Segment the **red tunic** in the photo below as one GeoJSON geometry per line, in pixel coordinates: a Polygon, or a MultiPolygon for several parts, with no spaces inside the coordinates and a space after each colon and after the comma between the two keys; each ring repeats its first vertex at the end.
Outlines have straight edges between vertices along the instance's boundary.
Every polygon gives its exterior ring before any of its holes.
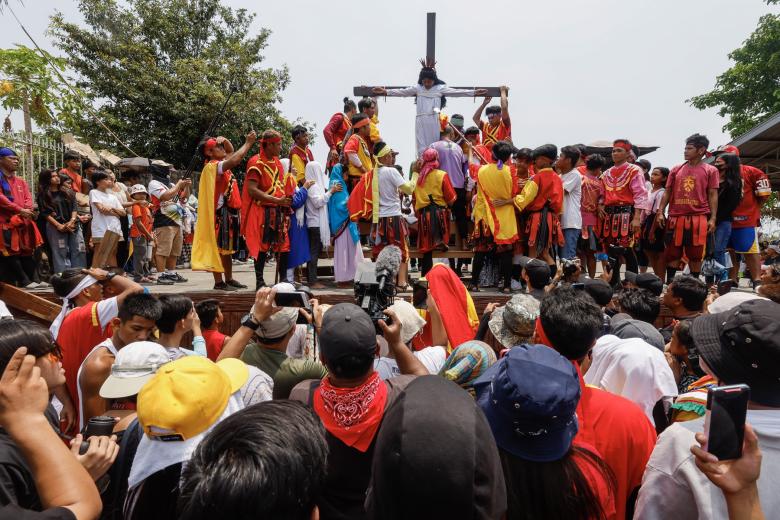
{"type": "Polygon", "coordinates": [[[620,166],[614,166],[605,171],[601,178],[604,188],[604,206],[616,206],[635,205],[635,200],[634,192],[631,187],[632,182],[637,175],[643,178],[643,174],[641,170],[638,166],[627,163],[620,166]]]}
{"type": "Polygon", "coordinates": [[[253,199],[249,193],[249,181],[253,180],[257,182],[258,189],[275,197],[293,196],[295,189],[295,179],[290,175],[285,173],[282,165],[277,157],[269,159],[262,152],[249,159],[242,195],[241,220],[241,233],[244,237],[251,257],[256,259],[259,252],[268,252],[273,245],[276,252],[289,252],[289,238],[287,234],[291,211],[289,207],[284,207],[268,202],[263,202],[253,199]],[[266,226],[276,232],[276,236],[272,236],[266,226]]]}
{"type": "Polygon", "coordinates": [[[82,362],[95,346],[112,336],[113,332],[110,324],[103,328],[100,322],[97,302],[91,302],[83,306],[75,308],[67,314],[60,327],[56,340],[62,351],[62,365],[65,371],[66,384],[78,416],[80,406],[77,389],[78,384],[77,377],[79,368],[82,362]]]}
{"type": "Polygon", "coordinates": [[[351,122],[344,113],[336,113],[331,118],[329,122],[322,131],[326,142],[331,150],[340,151],[346,134],[351,127],[351,122]]]}
{"type": "Polygon", "coordinates": [[[549,209],[556,215],[561,213],[563,205],[563,188],[560,176],[552,168],[546,168],[541,170],[531,178],[538,187],[537,194],[534,199],[524,210],[531,212],[541,211],[545,204],[549,202],[549,209]]]}
{"type": "MultiPolygon", "coordinates": [[[[489,123],[485,121],[483,121],[481,128],[483,144],[490,150],[498,141],[511,140],[511,125],[505,125],[503,121],[500,121],[498,125],[492,128],[489,123]]],[[[484,158],[489,160],[489,156],[484,158]]]]}

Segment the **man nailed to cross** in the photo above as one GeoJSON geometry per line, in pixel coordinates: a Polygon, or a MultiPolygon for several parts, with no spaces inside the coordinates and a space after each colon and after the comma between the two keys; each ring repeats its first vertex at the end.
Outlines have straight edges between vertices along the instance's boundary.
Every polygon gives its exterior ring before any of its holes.
{"type": "Polygon", "coordinates": [[[435,54],[435,13],[428,13],[427,50],[425,59],[420,61],[422,66],[417,84],[410,87],[354,87],[354,95],[373,96],[379,95],[393,97],[416,97],[416,105],[417,109],[415,129],[416,135],[416,148],[418,156],[433,143],[440,140],[441,129],[439,115],[446,102],[444,96],[465,97],[500,96],[499,88],[473,88],[449,87],[437,76],[435,54]]]}
{"type": "Polygon", "coordinates": [[[439,116],[441,109],[446,102],[443,96],[464,97],[486,95],[487,89],[462,89],[449,87],[438,77],[434,67],[435,63],[421,60],[422,68],[419,75],[418,84],[407,88],[389,89],[382,87],[374,87],[371,92],[376,95],[383,95],[391,97],[416,97],[416,105],[417,109],[415,129],[416,139],[416,146],[418,157],[429,146],[440,139],[441,130],[439,116]]]}

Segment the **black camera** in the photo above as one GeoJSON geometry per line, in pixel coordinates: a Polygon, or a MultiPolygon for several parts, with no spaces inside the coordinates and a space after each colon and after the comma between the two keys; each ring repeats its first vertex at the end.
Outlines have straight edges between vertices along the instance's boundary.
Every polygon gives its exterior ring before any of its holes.
{"type": "Polygon", "coordinates": [[[564,276],[572,276],[576,272],[578,268],[578,264],[575,260],[567,259],[562,259],[562,272],[564,276]]]}
{"type": "Polygon", "coordinates": [[[113,428],[117,421],[114,417],[108,416],[97,416],[89,419],[86,427],[83,432],[84,441],[82,441],[78,454],[82,455],[86,453],[89,447],[89,443],[86,439],[95,436],[111,436],[113,433],[113,428]]]}
{"type": "Polygon", "coordinates": [[[395,289],[394,283],[388,280],[386,276],[380,276],[378,281],[376,272],[365,271],[358,274],[358,278],[355,282],[355,292],[356,304],[364,310],[369,316],[374,324],[378,334],[382,334],[382,330],[379,328],[378,321],[383,319],[388,325],[392,321],[382,312],[394,303],[395,289]]]}

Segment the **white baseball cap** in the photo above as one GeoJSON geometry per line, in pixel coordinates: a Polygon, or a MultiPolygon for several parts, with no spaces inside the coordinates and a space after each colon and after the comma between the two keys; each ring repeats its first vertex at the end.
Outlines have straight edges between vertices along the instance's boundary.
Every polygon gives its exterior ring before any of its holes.
{"type": "Polygon", "coordinates": [[[100,389],[99,394],[102,398],[111,399],[129,397],[137,394],[141,389],[155,374],[160,367],[170,361],[170,357],[163,346],[149,341],[141,341],[132,343],[119,350],[111,369],[111,373],[100,389]]]}
{"type": "Polygon", "coordinates": [[[134,184],[130,189],[130,194],[131,196],[138,193],[143,193],[149,195],[145,186],[141,184],[134,184]]]}

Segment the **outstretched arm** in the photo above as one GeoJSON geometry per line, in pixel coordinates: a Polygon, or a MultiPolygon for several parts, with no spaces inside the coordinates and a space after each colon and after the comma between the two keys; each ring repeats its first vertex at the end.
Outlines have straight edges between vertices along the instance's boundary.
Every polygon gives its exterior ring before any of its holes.
{"type": "MultiPolygon", "coordinates": [[[[229,170],[237,166],[241,162],[256,140],[256,134],[253,129],[246,137],[245,142],[242,146],[223,161],[222,166],[223,171],[225,170],[229,170]]],[[[226,139],[226,146],[230,143],[226,139]]],[[[230,145],[231,151],[232,149],[232,145],[230,145]]]]}
{"type": "Polygon", "coordinates": [[[441,89],[441,94],[451,97],[471,97],[483,95],[487,93],[487,89],[461,89],[449,87],[445,85],[441,89]]]}
{"type": "Polygon", "coordinates": [[[390,97],[415,97],[417,94],[417,89],[416,85],[411,87],[404,88],[398,89],[387,89],[383,87],[377,87],[373,88],[373,94],[380,95],[390,97]]]}

